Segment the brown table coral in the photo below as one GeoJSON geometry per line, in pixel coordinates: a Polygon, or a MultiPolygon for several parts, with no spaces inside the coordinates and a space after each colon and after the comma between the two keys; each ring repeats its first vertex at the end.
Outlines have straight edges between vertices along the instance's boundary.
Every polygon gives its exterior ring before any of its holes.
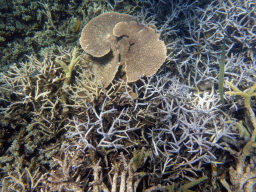
{"type": "Polygon", "coordinates": [[[110,12],[101,15],[91,20],[84,28],[80,39],[80,43],[85,52],[91,55],[92,59],[94,62],[92,69],[95,75],[95,81],[102,86],[107,87],[111,83],[120,67],[126,74],[125,78],[129,83],[137,80],[139,76],[149,76],[157,72],[157,71],[164,62],[166,58],[166,48],[164,42],[159,39],[159,34],[157,34],[153,28],[138,24],[133,17],[125,14],[110,12]]]}

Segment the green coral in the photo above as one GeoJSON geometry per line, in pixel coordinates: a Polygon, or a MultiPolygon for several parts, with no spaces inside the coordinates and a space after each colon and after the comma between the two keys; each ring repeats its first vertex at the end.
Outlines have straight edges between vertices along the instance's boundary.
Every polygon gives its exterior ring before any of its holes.
{"type": "Polygon", "coordinates": [[[72,71],[74,67],[80,59],[80,56],[77,56],[77,49],[76,46],[73,50],[72,54],[72,58],[69,65],[68,65],[64,62],[58,59],[55,60],[63,69],[65,73],[66,79],[64,83],[67,85],[69,84],[71,79],[72,73],[72,71]]]}
{"type": "MultiPolygon", "coordinates": [[[[256,118],[251,106],[251,98],[255,96],[256,96],[255,89],[256,91],[256,84],[252,85],[248,91],[242,91],[235,86],[232,82],[228,82],[228,84],[231,88],[234,91],[227,91],[226,94],[245,97],[244,98],[244,105],[247,110],[248,111],[250,120],[253,126],[253,130],[249,142],[245,145],[243,149],[243,153],[247,156],[248,156],[253,152],[256,147],[256,118]]],[[[242,131],[243,127],[241,125],[240,127],[240,136],[248,137],[248,131],[244,128],[246,130],[242,131]]]]}
{"type": "Polygon", "coordinates": [[[221,48],[222,49],[221,56],[220,64],[219,69],[219,92],[221,100],[221,102],[224,104],[225,103],[224,98],[224,81],[225,65],[225,40],[224,38],[224,42],[221,48]]]}
{"type": "Polygon", "coordinates": [[[141,166],[142,166],[147,158],[147,157],[151,155],[151,151],[147,150],[143,147],[140,151],[138,151],[135,149],[133,153],[132,164],[133,167],[135,171],[141,166]]]}

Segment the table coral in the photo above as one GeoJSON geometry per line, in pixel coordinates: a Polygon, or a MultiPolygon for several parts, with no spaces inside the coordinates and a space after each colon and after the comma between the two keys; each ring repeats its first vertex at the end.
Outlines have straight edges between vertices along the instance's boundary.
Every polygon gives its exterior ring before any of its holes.
{"type": "Polygon", "coordinates": [[[146,76],[148,77],[156,73],[158,69],[162,66],[166,58],[166,49],[165,45],[163,41],[159,40],[160,35],[156,33],[154,28],[148,27],[142,26],[144,25],[139,25],[135,22],[131,21],[130,23],[125,22],[121,22],[117,24],[113,30],[113,33],[115,36],[120,38],[124,36],[127,37],[128,45],[125,52],[121,53],[124,58],[125,56],[125,64],[126,78],[127,82],[132,82],[136,81],[140,77],[146,76]]]}
{"type": "Polygon", "coordinates": [[[166,48],[164,42],[159,39],[160,35],[156,33],[153,28],[137,24],[132,17],[128,15],[111,12],[100,15],[95,18],[84,27],[80,40],[80,44],[85,51],[94,57],[99,58],[103,57],[103,59],[96,60],[93,69],[96,77],[95,80],[100,82],[105,88],[109,85],[118,71],[118,68],[122,67],[123,72],[126,72],[125,77],[126,81],[131,82],[137,81],[139,76],[149,76],[157,72],[157,71],[164,62],[166,58],[166,48]]]}

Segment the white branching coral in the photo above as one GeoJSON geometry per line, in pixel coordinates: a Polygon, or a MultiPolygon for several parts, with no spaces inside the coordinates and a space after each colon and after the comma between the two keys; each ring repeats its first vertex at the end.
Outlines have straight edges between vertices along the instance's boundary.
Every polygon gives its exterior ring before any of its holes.
{"type": "MultiPolygon", "coordinates": [[[[1,106],[0,110],[1,122],[1,128],[3,132],[11,132],[17,136],[8,138],[10,144],[2,146],[6,152],[1,158],[1,168],[10,175],[5,179],[5,183],[13,187],[13,190],[35,190],[40,186],[43,179],[40,177],[41,173],[41,168],[42,164],[48,164],[54,166],[51,156],[59,150],[60,145],[54,142],[60,139],[60,135],[64,133],[64,126],[66,118],[63,105],[67,102],[63,98],[63,92],[62,88],[65,83],[65,73],[61,67],[54,61],[54,55],[46,55],[43,60],[39,60],[32,56],[28,56],[28,60],[22,63],[12,65],[7,73],[0,73],[1,106]],[[31,156],[37,156],[38,159],[35,158],[31,156]]],[[[63,58],[65,61],[69,59],[67,52],[63,58]]]]}
{"type": "MultiPolygon", "coordinates": [[[[147,18],[141,18],[142,22],[147,21],[146,27],[136,24],[131,17],[114,24],[110,30],[112,35],[114,29],[115,42],[104,44],[104,52],[94,57],[108,55],[117,65],[107,70],[115,74],[120,62],[125,62],[125,57],[119,58],[121,49],[127,49],[116,42],[122,38],[125,43],[129,42],[131,51],[134,43],[144,44],[136,39],[148,29],[158,40],[159,36],[167,43],[168,62],[154,75],[150,72],[144,77],[138,77],[138,73],[134,73],[135,83],[128,83],[117,78],[113,81],[113,75],[102,85],[93,72],[93,66],[97,59],[81,55],[79,49],[60,51],[61,55],[47,55],[41,62],[30,55],[28,62],[13,65],[7,73],[0,73],[1,102],[2,134],[13,132],[19,136],[8,138],[8,145],[1,143],[6,153],[0,160],[7,177],[2,181],[4,186],[10,185],[16,190],[29,188],[25,183],[25,175],[34,177],[38,182],[28,178],[26,182],[31,183],[30,189],[38,188],[47,190],[90,191],[140,191],[169,190],[178,191],[187,190],[203,181],[206,185],[201,185],[199,189],[207,191],[210,173],[204,170],[205,164],[218,165],[218,173],[211,173],[217,177],[212,182],[214,190],[222,189],[246,191],[252,189],[255,178],[255,129],[250,129],[255,121],[243,121],[254,116],[255,102],[251,102],[248,109],[248,101],[255,101],[255,54],[254,50],[255,34],[255,2],[251,0],[245,1],[213,1],[209,4],[200,5],[198,0],[191,3],[186,0],[171,4],[170,13],[166,18],[160,10],[170,5],[171,1],[159,2],[148,0],[147,18]],[[220,56],[220,47],[224,44],[225,50],[225,79],[234,82],[223,86],[226,90],[230,84],[232,91],[224,97],[226,105],[220,104],[219,94],[216,88],[220,56]],[[235,120],[233,111],[243,107],[243,99],[234,95],[245,96],[249,115],[245,113],[243,119],[235,120]],[[224,172],[234,159],[238,160],[222,178],[218,177],[221,165],[225,163],[224,172]],[[28,160],[15,170],[13,161],[18,162],[21,155],[28,160]],[[135,26],[137,32],[135,36],[131,29],[124,33],[123,26],[135,26]],[[115,56],[111,55],[111,50],[115,52],[115,56]]],[[[133,52],[149,54],[148,50],[140,50],[136,46],[133,52]]],[[[146,65],[151,61],[142,59],[140,63],[146,65]]],[[[95,46],[86,42],[85,46],[91,49],[95,46]]],[[[165,51],[162,40],[159,47],[165,51]]],[[[130,64],[136,62],[128,59],[130,64]]],[[[128,73],[134,72],[130,68],[128,73]]],[[[107,62],[104,57],[101,61],[107,62]]],[[[97,51],[102,50],[97,46],[97,51]]]]}
{"type": "MultiPolygon", "coordinates": [[[[214,148],[220,148],[222,144],[222,138],[234,138],[236,134],[232,132],[233,123],[228,123],[225,115],[221,114],[218,108],[219,96],[212,93],[196,94],[191,92],[192,88],[181,83],[167,72],[144,79],[140,79],[140,83],[134,85],[134,93],[139,96],[134,100],[129,96],[133,89],[124,82],[122,80],[113,86],[114,91],[103,94],[105,98],[100,105],[88,105],[88,103],[81,106],[81,98],[76,98],[75,103],[80,103],[80,106],[74,105],[74,109],[81,112],[67,125],[67,137],[75,139],[67,148],[73,147],[77,150],[87,151],[92,149],[97,150],[112,149],[116,150],[135,145],[142,142],[146,142],[151,148],[155,156],[163,158],[167,161],[164,166],[160,171],[163,175],[171,169],[178,171],[183,167],[192,167],[200,162],[209,163],[218,159],[214,154],[214,148]],[[186,161],[182,161],[177,156],[181,156],[186,161]],[[145,138],[140,142],[139,137],[145,138]]],[[[192,173],[194,168],[191,168],[192,173]]]]}

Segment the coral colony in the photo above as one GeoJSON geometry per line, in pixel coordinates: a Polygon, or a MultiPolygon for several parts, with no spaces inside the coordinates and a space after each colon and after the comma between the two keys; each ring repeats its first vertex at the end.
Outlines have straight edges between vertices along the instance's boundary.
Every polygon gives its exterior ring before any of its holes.
{"type": "MultiPolygon", "coordinates": [[[[45,15],[45,28],[50,39],[58,38],[62,43],[50,47],[40,46],[40,52],[27,55],[26,61],[12,63],[7,70],[0,73],[1,158],[1,179],[0,183],[1,191],[68,191],[119,192],[194,191],[228,191],[247,192],[256,191],[256,101],[256,4],[253,0],[241,1],[230,0],[226,1],[216,0],[202,3],[198,1],[131,1],[129,5],[123,1],[89,1],[85,3],[68,3],[72,13],[82,15],[81,19],[72,17],[72,27],[62,30],[69,22],[70,16],[59,25],[57,20],[63,18],[62,3],[34,3],[29,7],[38,6],[38,13],[45,15]],[[68,39],[75,39],[80,45],[69,44],[68,39]]],[[[30,35],[36,44],[45,33],[31,29],[30,35]]],[[[9,9],[10,4],[3,4],[1,10],[9,9]]],[[[25,6],[25,2],[17,1],[14,5],[25,6]]],[[[9,38],[1,34],[0,42],[9,38]]],[[[30,12],[24,12],[24,16],[30,12]]]]}

